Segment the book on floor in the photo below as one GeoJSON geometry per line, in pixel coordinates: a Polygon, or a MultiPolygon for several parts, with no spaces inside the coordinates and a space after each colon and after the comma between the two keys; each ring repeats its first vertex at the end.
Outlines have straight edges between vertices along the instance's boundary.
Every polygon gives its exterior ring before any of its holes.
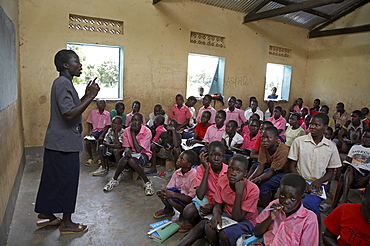
{"type": "Polygon", "coordinates": [[[149,238],[153,239],[153,241],[161,243],[163,242],[178,231],[179,229],[179,225],[170,221],[167,219],[162,221],[161,221],[151,224],[150,225],[150,231],[148,232],[149,238]]]}

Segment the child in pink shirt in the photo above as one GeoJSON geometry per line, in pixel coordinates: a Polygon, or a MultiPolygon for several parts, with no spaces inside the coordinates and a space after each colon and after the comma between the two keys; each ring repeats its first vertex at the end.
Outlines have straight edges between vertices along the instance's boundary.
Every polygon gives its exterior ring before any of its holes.
{"type": "Polygon", "coordinates": [[[162,218],[175,215],[177,218],[173,218],[173,220],[178,220],[178,216],[183,212],[185,206],[191,203],[195,195],[195,190],[194,185],[196,174],[196,169],[192,168],[193,165],[197,165],[198,161],[198,157],[193,150],[186,150],[180,154],[180,155],[175,165],[180,168],[176,170],[172,176],[170,181],[164,189],[157,191],[157,195],[165,206],[163,209],[157,211],[153,216],[156,219],[162,219],[162,218]],[[180,212],[176,216],[175,213],[180,212]]]}
{"type": "Polygon", "coordinates": [[[284,134],[286,130],[286,120],[283,118],[282,113],[282,107],[278,106],[274,107],[273,116],[268,119],[268,121],[272,122],[274,126],[278,129],[279,133],[279,136],[280,140],[285,141],[285,137],[284,134]]]}
{"type": "Polygon", "coordinates": [[[152,142],[157,142],[159,137],[161,134],[161,133],[166,131],[164,123],[165,121],[165,117],[162,115],[156,115],[153,122],[153,126],[151,127],[152,133],[153,139],[152,137],[152,142]]]}
{"type": "Polygon", "coordinates": [[[183,95],[179,94],[177,94],[176,97],[176,104],[171,108],[170,115],[170,119],[176,119],[179,125],[177,128],[178,130],[188,125],[192,116],[192,115],[188,107],[183,104],[184,103],[184,99],[183,95]]]}
{"type": "Polygon", "coordinates": [[[279,198],[271,202],[261,213],[257,218],[257,224],[254,230],[254,235],[257,237],[263,237],[263,243],[267,246],[294,245],[318,245],[319,241],[319,228],[316,214],[310,210],[306,209],[301,202],[304,198],[304,192],[306,188],[306,182],[299,174],[287,174],[282,178],[280,185],[280,193],[279,198]]]}
{"type": "Polygon", "coordinates": [[[238,130],[242,127],[247,120],[244,115],[244,111],[236,108],[235,106],[236,100],[237,99],[233,96],[231,96],[228,100],[228,108],[224,109],[226,113],[226,122],[229,122],[230,120],[234,120],[237,122],[239,127],[238,130]]]}
{"type": "Polygon", "coordinates": [[[138,113],[142,115],[142,120],[144,125],[146,124],[145,117],[141,112],[139,112],[141,107],[141,103],[138,101],[134,101],[132,104],[132,110],[134,110],[130,113],[126,115],[126,124],[125,122],[126,127],[129,127],[130,126],[131,118],[132,118],[134,113],[138,113]]]}
{"type": "Polygon", "coordinates": [[[309,124],[310,121],[312,117],[311,115],[306,115],[304,119],[304,121],[301,126],[304,130],[306,134],[306,135],[310,133],[309,124]]]}
{"type": "Polygon", "coordinates": [[[260,126],[261,125],[260,121],[256,119],[252,119],[249,123],[249,126],[246,126],[243,128],[244,133],[243,137],[244,139],[242,147],[241,146],[242,150],[245,150],[243,154],[245,154],[249,155],[256,142],[261,136],[259,132],[260,126]],[[245,129],[247,130],[244,131],[244,128],[245,129]]]}
{"type": "Polygon", "coordinates": [[[89,157],[85,165],[89,166],[93,163],[92,146],[96,141],[97,139],[99,146],[103,141],[104,137],[108,129],[111,124],[110,114],[109,112],[105,110],[106,105],[106,101],[104,100],[97,100],[97,104],[98,108],[91,111],[86,121],[88,123],[89,128],[89,132],[88,136],[92,136],[96,139],[94,140],[86,140],[86,147],[89,157]]]}
{"type": "Polygon", "coordinates": [[[200,159],[201,165],[197,168],[196,179],[194,186],[196,189],[196,196],[191,204],[187,205],[184,210],[184,217],[190,224],[186,223],[182,224],[180,228],[179,232],[185,232],[189,231],[192,227],[201,221],[204,216],[212,212],[213,207],[215,203],[214,201],[214,197],[216,190],[216,186],[218,181],[221,177],[226,175],[228,167],[227,165],[223,163],[225,149],[223,144],[219,141],[213,141],[209,146],[209,153],[200,153],[200,159]],[[209,161],[207,163],[207,156],[209,161]]]}
{"type": "Polygon", "coordinates": [[[203,107],[202,107],[199,109],[198,114],[196,120],[197,122],[201,122],[201,117],[203,112],[205,111],[209,111],[211,113],[211,117],[210,118],[209,123],[213,124],[215,123],[215,119],[216,111],[211,105],[210,106],[212,98],[211,95],[208,94],[203,97],[203,107]]]}

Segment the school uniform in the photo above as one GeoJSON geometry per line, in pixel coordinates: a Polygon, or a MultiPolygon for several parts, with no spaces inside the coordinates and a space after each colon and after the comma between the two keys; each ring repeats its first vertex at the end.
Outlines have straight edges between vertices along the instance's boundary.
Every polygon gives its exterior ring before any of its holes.
{"type": "Polygon", "coordinates": [[[196,120],[197,122],[201,122],[201,117],[204,111],[209,111],[211,113],[211,117],[210,118],[209,123],[214,124],[215,122],[215,116],[217,112],[211,105],[207,108],[204,107],[204,106],[199,109],[198,114],[196,120]]]}
{"type": "Polygon", "coordinates": [[[238,129],[240,129],[241,125],[247,121],[247,120],[244,115],[244,111],[236,108],[234,108],[234,111],[230,111],[229,107],[223,110],[226,112],[226,116],[225,125],[231,120],[235,120],[236,121],[238,125],[238,129]]]}
{"type": "MultiPolygon", "coordinates": [[[[130,113],[126,115],[126,121],[125,126],[128,127],[130,126],[131,120],[133,116],[133,114],[135,113],[131,112],[130,113]]],[[[146,123],[145,117],[144,114],[141,113],[141,112],[137,112],[142,115],[142,120],[144,126],[146,123]]]]}
{"type": "Polygon", "coordinates": [[[278,135],[281,137],[285,140],[285,135],[284,135],[286,131],[286,123],[287,123],[285,119],[280,115],[280,116],[277,120],[273,117],[271,117],[267,120],[269,121],[273,123],[273,124],[278,130],[282,130],[280,134],[278,135]]]}
{"type": "MultiPolygon", "coordinates": [[[[142,154],[140,158],[138,159],[137,159],[140,166],[145,166],[149,161],[152,156],[152,153],[150,149],[151,140],[152,136],[151,132],[148,128],[141,124],[141,128],[139,132],[136,136],[136,139],[138,143],[142,148],[143,149],[139,152],[142,154]]],[[[123,141],[122,146],[125,147],[131,147],[131,148],[133,152],[137,152],[135,149],[132,139],[130,131],[131,126],[124,130],[123,137],[123,141]]],[[[126,158],[128,157],[124,157],[122,158],[126,158]]]]}
{"type": "Polygon", "coordinates": [[[221,141],[222,139],[222,137],[225,132],[225,126],[224,124],[221,128],[217,128],[217,126],[216,125],[213,125],[209,126],[206,132],[203,140],[210,143],[214,141],[221,141]]]}
{"type": "Polygon", "coordinates": [[[184,123],[186,120],[191,118],[192,116],[192,115],[188,107],[184,105],[181,106],[179,110],[177,103],[171,109],[170,113],[170,117],[171,119],[175,119],[180,125],[184,123]]]}
{"type": "Polygon", "coordinates": [[[153,142],[157,142],[159,138],[159,137],[161,134],[162,133],[166,131],[167,131],[164,126],[165,125],[162,125],[158,126],[155,130],[155,135],[152,140],[153,142]]]}

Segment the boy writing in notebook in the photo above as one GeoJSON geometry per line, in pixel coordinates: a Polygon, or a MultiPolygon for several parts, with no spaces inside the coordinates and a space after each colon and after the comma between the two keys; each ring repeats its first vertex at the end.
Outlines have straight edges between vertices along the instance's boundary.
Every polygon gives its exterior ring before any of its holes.
{"type": "Polygon", "coordinates": [[[269,246],[294,245],[317,245],[319,238],[318,222],[315,213],[305,208],[302,203],[306,186],[306,182],[300,175],[294,174],[286,174],[281,181],[280,186],[279,198],[271,202],[261,213],[257,218],[257,224],[254,230],[254,235],[257,237],[263,237],[263,241],[264,245],[269,246]]]}

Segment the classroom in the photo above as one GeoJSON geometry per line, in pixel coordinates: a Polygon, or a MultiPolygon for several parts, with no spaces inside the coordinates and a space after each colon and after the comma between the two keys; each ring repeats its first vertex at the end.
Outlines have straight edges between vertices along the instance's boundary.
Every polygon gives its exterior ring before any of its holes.
{"type": "MultiPolygon", "coordinates": [[[[370,31],[312,38],[308,38],[309,26],[287,23],[272,18],[243,23],[244,13],[203,3],[208,1],[186,0],[116,0],[104,1],[94,0],[66,1],[44,0],[0,0],[0,6],[2,25],[0,43],[11,50],[1,49],[0,78],[1,85],[0,102],[1,147],[0,152],[0,245],[6,244],[26,163],[42,154],[45,135],[49,120],[51,84],[57,75],[53,62],[56,52],[67,47],[67,43],[80,43],[124,47],[124,61],[122,65],[123,81],[120,98],[107,100],[106,110],[110,111],[118,100],[125,102],[127,114],[134,100],[141,101],[141,112],[147,117],[153,110],[154,105],[161,104],[168,115],[175,102],[175,94],[186,94],[188,59],[189,53],[223,57],[225,62],[223,92],[226,105],[217,102],[213,105],[216,111],[227,107],[227,99],[231,96],[242,99],[246,108],[251,95],[259,99],[259,106],[263,112],[268,108],[264,97],[267,62],[292,66],[289,100],[274,103],[288,110],[296,98],[302,98],[310,108],[315,98],[320,98],[323,105],[328,105],[332,115],[338,102],[343,102],[347,113],[370,105],[370,31]],[[107,20],[114,20],[122,24],[119,34],[71,29],[71,15],[107,20]],[[223,38],[224,47],[216,47],[192,42],[191,33],[211,35],[223,38]],[[273,46],[287,49],[292,53],[287,57],[270,54],[269,49],[273,46]]],[[[370,6],[368,2],[325,28],[331,29],[370,25],[370,6]]],[[[87,115],[97,105],[93,102],[82,115],[85,132],[87,115]]],[[[23,241],[23,245],[45,245],[33,238],[32,244],[23,241]]],[[[27,213],[36,220],[32,206],[27,213]]],[[[194,107],[198,110],[202,105],[199,101],[194,107]]],[[[251,5],[261,1],[245,1],[251,5]]],[[[102,241],[88,245],[102,245],[102,241]]],[[[89,180],[90,190],[95,185],[89,180]]],[[[36,227],[23,230],[36,231],[36,227]]],[[[78,245],[67,241],[65,245],[78,245]]]]}

